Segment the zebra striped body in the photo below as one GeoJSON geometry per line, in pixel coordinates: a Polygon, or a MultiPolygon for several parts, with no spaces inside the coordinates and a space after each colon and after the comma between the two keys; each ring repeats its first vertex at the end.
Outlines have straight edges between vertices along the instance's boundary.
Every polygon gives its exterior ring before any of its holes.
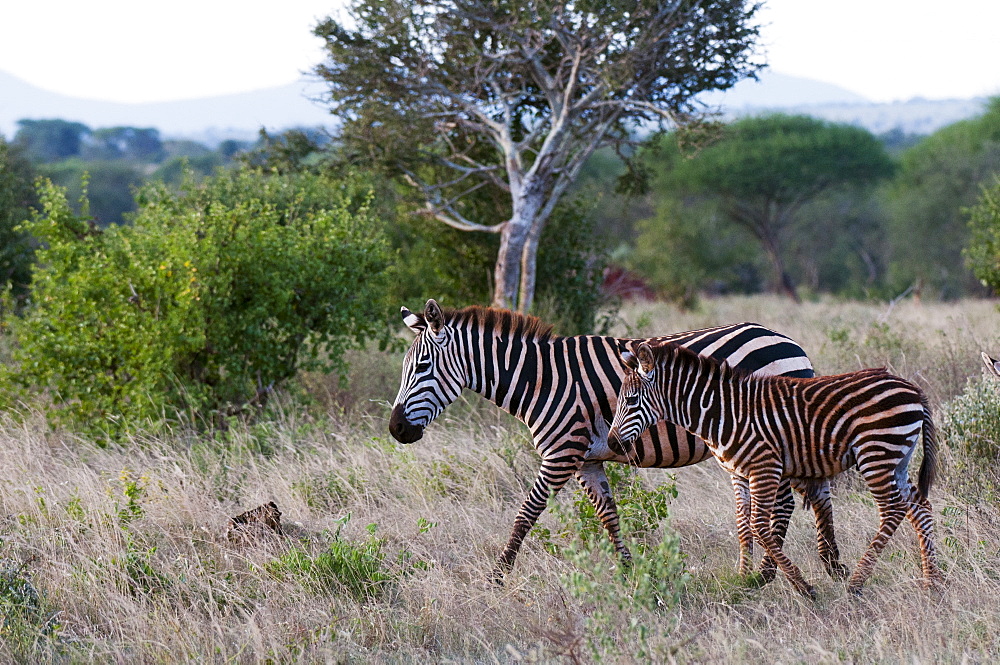
{"type": "Polygon", "coordinates": [[[828,479],[856,464],[877,503],[881,526],[848,582],[848,589],[856,594],[870,575],[879,554],[905,515],[919,534],[924,577],[930,585],[941,579],[935,561],[929,493],[936,469],[936,438],[926,399],[918,387],[879,368],[835,376],[810,378],[764,377],[749,376],[714,359],[702,357],[672,343],[655,348],[640,343],[635,353],[622,356],[633,369],[624,380],[609,437],[627,449],[645,428],[662,419],[679,424],[706,441],[726,469],[749,479],[755,535],[798,591],[814,597],[813,590],[770,533],[770,512],[782,477],[828,479]],[[923,431],[923,459],[915,488],[908,479],[908,464],[923,431]]]}
{"type": "MultiPolygon", "coordinates": [[[[631,556],[621,539],[618,514],[603,465],[607,460],[643,467],[681,467],[710,458],[711,450],[700,440],[680,428],[665,423],[644,432],[630,452],[607,445],[607,423],[613,415],[618,391],[626,371],[618,358],[632,341],[600,336],[554,337],[539,320],[504,310],[477,308],[445,312],[431,299],[422,316],[403,309],[403,319],[417,335],[404,360],[401,384],[390,419],[390,434],[405,444],[419,439],[424,428],[466,388],[479,393],[527,424],[542,462],[536,481],[521,507],[508,542],[498,562],[498,579],[511,568],[522,541],[552,496],[573,476],[581,483],[620,556],[627,559],[631,556]]],[[[813,372],[807,356],[795,342],[755,324],[738,325],[655,338],[683,343],[698,351],[720,355],[750,371],[812,376],[813,372]]],[[[828,491],[824,484],[810,485],[807,500],[817,513],[820,555],[833,575],[839,572],[828,491]]],[[[749,522],[749,489],[745,479],[733,477],[741,548],[740,569],[744,574],[752,568],[752,529],[749,522]]],[[[794,503],[787,485],[783,489],[775,529],[783,534],[794,503]]],[[[763,572],[773,576],[773,563],[766,559],[763,572]]]]}

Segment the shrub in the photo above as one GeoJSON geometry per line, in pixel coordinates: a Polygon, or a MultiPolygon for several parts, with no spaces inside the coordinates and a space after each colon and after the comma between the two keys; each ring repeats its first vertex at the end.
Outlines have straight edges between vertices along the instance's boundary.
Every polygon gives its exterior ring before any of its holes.
{"type": "Polygon", "coordinates": [[[8,559],[0,559],[0,658],[5,662],[34,662],[55,661],[60,647],[58,633],[59,626],[46,601],[36,589],[25,572],[25,564],[16,564],[8,559]]]}
{"type": "MultiPolygon", "coordinates": [[[[265,569],[277,579],[294,578],[311,591],[318,594],[345,591],[359,601],[376,598],[395,577],[385,566],[384,538],[375,537],[376,525],[370,524],[367,528],[368,538],[360,542],[354,542],[342,539],[337,531],[332,542],[323,550],[315,554],[296,546],[291,547],[286,553],[268,563],[265,569]]],[[[341,526],[349,520],[349,514],[342,522],[341,526]]]]}
{"type": "Polygon", "coordinates": [[[85,198],[82,217],[72,213],[63,190],[46,183],[40,189],[42,209],[26,227],[47,246],[39,251],[29,312],[13,326],[19,346],[14,353],[13,378],[25,391],[51,395],[50,415],[93,433],[118,435],[138,422],[178,417],[182,413],[219,420],[263,405],[271,391],[303,369],[343,368],[343,352],[385,332],[386,312],[381,305],[389,252],[376,223],[351,185],[308,174],[281,176],[244,171],[213,177],[197,187],[190,181],[176,194],[161,184],[148,185],[138,196],[139,209],[131,226],[99,228],[88,220],[85,198]]]}
{"type": "Polygon", "coordinates": [[[536,300],[535,313],[541,318],[554,324],[557,334],[572,335],[593,333],[607,334],[615,313],[601,318],[600,313],[610,303],[601,290],[604,271],[608,264],[608,253],[596,231],[594,217],[586,211],[580,201],[561,204],[553,213],[540,238],[536,278],[536,300]]]}
{"type": "Polygon", "coordinates": [[[941,439],[953,453],[958,473],[951,474],[956,485],[964,485],[958,479],[968,478],[970,482],[968,489],[989,490],[988,485],[1000,486],[1000,475],[996,470],[1000,460],[1000,387],[995,379],[970,379],[964,392],[946,405],[940,417],[941,427],[941,439]]]}
{"type": "Polygon", "coordinates": [[[670,614],[680,602],[688,580],[678,535],[668,529],[659,529],[661,522],[667,519],[667,502],[678,494],[673,480],[648,490],[633,469],[610,463],[606,468],[616,494],[624,535],[638,539],[633,550],[634,559],[630,565],[619,570],[609,564],[617,555],[582,491],[577,493],[571,510],[557,504],[552,512],[560,523],[560,546],[554,549],[546,534],[550,552],[560,555],[571,565],[570,571],[561,575],[562,584],[574,598],[583,603],[585,612],[584,629],[585,641],[595,661],[601,661],[604,654],[617,653],[637,662],[664,660],[658,646],[673,624],[670,614]]]}
{"type": "Polygon", "coordinates": [[[971,235],[969,243],[964,252],[967,263],[977,278],[995,292],[1000,292],[1000,179],[998,179],[992,188],[983,188],[981,197],[977,205],[969,209],[971,235]]]}

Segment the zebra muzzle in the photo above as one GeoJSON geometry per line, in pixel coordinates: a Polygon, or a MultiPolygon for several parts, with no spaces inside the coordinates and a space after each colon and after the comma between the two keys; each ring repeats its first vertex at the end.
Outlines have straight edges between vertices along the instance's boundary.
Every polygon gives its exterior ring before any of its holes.
{"type": "Polygon", "coordinates": [[[412,443],[422,438],[423,426],[413,424],[408,421],[402,403],[394,407],[391,413],[389,424],[389,431],[393,438],[402,443],[407,444],[412,443]]]}
{"type": "Polygon", "coordinates": [[[620,455],[626,452],[617,430],[613,429],[608,432],[607,439],[609,448],[616,453],[620,455]]]}

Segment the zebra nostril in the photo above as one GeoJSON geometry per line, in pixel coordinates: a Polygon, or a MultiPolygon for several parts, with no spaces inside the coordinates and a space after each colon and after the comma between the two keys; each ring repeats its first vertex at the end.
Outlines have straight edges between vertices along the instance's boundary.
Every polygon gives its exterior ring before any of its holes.
{"type": "Polygon", "coordinates": [[[406,416],[402,404],[398,404],[393,408],[389,422],[389,431],[393,438],[402,443],[411,443],[419,440],[422,436],[423,427],[419,425],[415,425],[409,422],[406,416]]]}

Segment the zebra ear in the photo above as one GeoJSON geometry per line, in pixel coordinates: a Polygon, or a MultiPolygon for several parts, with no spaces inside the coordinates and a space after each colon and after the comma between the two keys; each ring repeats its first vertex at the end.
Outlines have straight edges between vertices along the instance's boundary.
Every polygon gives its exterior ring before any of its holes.
{"type": "Polygon", "coordinates": [[[653,350],[648,343],[643,342],[636,348],[636,356],[639,366],[638,371],[643,375],[648,376],[652,373],[654,364],[653,350]]]}
{"type": "Polygon", "coordinates": [[[638,361],[633,353],[629,351],[625,351],[620,354],[619,358],[622,364],[626,369],[633,370],[638,370],[639,366],[638,361]]]}
{"type": "Polygon", "coordinates": [[[422,333],[427,328],[423,315],[413,313],[404,306],[401,309],[401,314],[404,324],[416,334],[422,333]]]}
{"type": "Polygon", "coordinates": [[[1000,362],[992,358],[987,354],[985,352],[981,352],[981,357],[983,361],[990,373],[996,376],[1000,377],[1000,362]]]}
{"type": "Polygon", "coordinates": [[[432,331],[436,334],[439,333],[444,324],[444,317],[443,312],[439,304],[433,299],[428,299],[425,306],[424,314],[424,318],[432,331]]]}

